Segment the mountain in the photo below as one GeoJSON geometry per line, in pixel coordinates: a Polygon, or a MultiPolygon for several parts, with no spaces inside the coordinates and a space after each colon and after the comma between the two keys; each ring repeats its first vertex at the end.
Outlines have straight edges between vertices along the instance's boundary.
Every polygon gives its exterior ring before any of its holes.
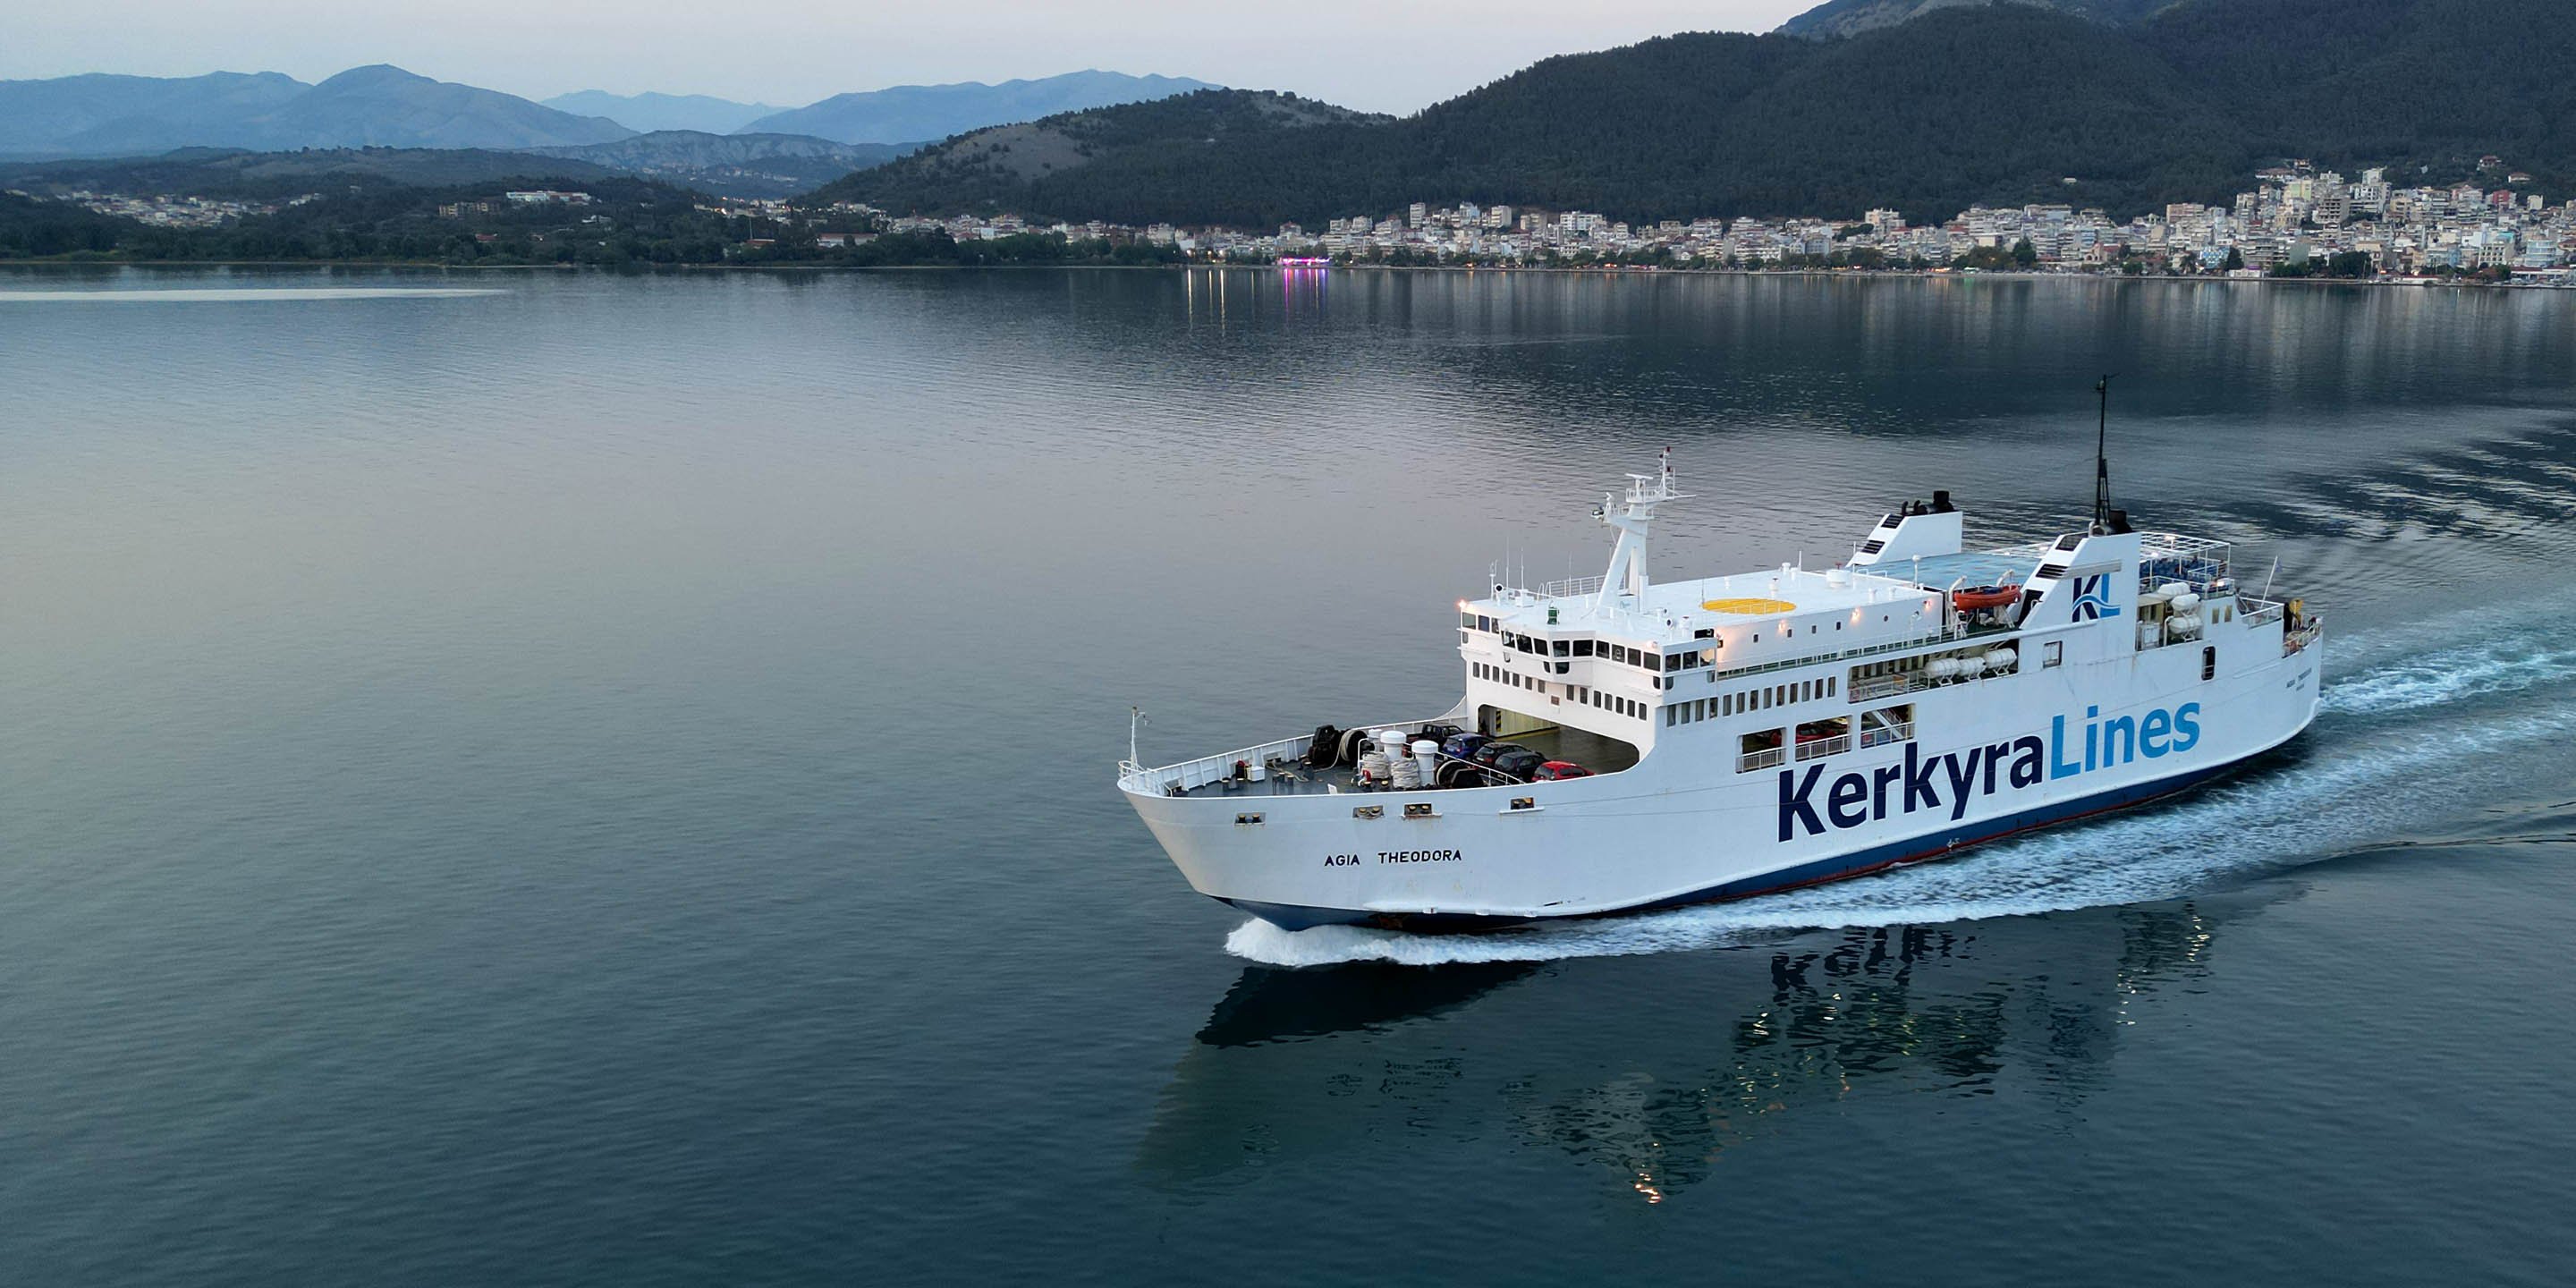
{"type": "Polygon", "coordinates": [[[273,71],[253,74],[220,72],[190,78],[161,78],[91,73],[44,80],[0,81],[0,154],[71,154],[164,149],[176,143],[145,144],[140,149],[124,144],[126,138],[147,135],[166,137],[180,121],[240,121],[271,111],[313,87],[273,71]]]}
{"type": "Polygon", "coordinates": [[[626,127],[643,132],[692,131],[720,134],[736,132],[757,119],[786,110],[774,105],[738,102],[704,95],[672,95],[650,92],[633,95],[619,95],[588,89],[541,100],[543,106],[576,115],[609,118],[626,127]]]}
{"type": "Polygon", "coordinates": [[[1216,87],[1191,79],[1086,70],[1042,79],[895,87],[881,90],[838,95],[807,106],[759,118],[739,132],[805,134],[848,143],[901,143],[940,139],[989,126],[1025,121],[1092,108],[1153,100],[1216,87]]]}
{"type": "Polygon", "coordinates": [[[611,120],[570,115],[505,93],[431,79],[382,64],[341,72],[252,122],[252,146],[273,149],[358,146],[519,148],[601,142],[626,137],[634,132],[611,120]]]}
{"type": "Polygon", "coordinates": [[[1382,216],[1415,200],[1590,209],[1622,219],[1849,213],[1890,205],[1916,220],[1945,219],[1972,203],[2061,202],[2131,213],[2179,200],[2225,200],[2261,165],[2292,155],[2339,167],[2461,168],[2492,152],[2562,193],[2576,171],[2576,7],[2559,0],[2190,0],[2123,27],[2031,5],[1955,6],[1845,38],[1690,33],[1597,53],[1556,57],[1405,119],[1361,118],[1317,105],[1304,129],[1243,119],[1252,98],[1201,95],[1042,120],[1026,133],[977,132],[845,179],[821,191],[907,213],[1008,209],[1032,217],[1261,226],[1361,213],[1382,216]]]}
{"type": "Polygon", "coordinates": [[[908,152],[916,145],[845,144],[808,136],[769,134],[718,134],[696,131],[666,130],[599,144],[524,149],[536,155],[576,160],[710,192],[744,196],[785,196],[802,192],[858,169],[882,164],[908,152]]]}
{"type": "Polygon", "coordinates": [[[37,81],[0,82],[0,153],[79,156],[139,155],[197,146],[274,150],[381,146],[506,149],[604,142],[634,133],[605,118],[576,116],[500,92],[433,80],[386,65],[355,68],[310,86],[271,72],[248,76],[227,73],[175,80],[117,76],[79,76],[37,81]]]}
{"type": "Polygon", "coordinates": [[[1236,162],[1245,157],[1281,157],[1291,136],[1330,130],[1336,144],[1364,145],[1366,139],[1349,131],[1384,125],[1388,119],[1269,91],[1207,89],[1155,101],[1068,113],[975,131],[827,185],[811,194],[813,201],[857,200],[894,211],[975,209],[1004,210],[1141,223],[1169,217],[1163,210],[1244,212],[1282,199],[1275,178],[1243,170],[1236,162]]]}
{"type": "Polygon", "coordinates": [[[1784,22],[1778,30],[1784,34],[1818,37],[1840,37],[1897,25],[1942,9],[2011,3],[2052,10],[2110,25],[2137,25],[2181,0],[1829,0],[1784,22]]]}

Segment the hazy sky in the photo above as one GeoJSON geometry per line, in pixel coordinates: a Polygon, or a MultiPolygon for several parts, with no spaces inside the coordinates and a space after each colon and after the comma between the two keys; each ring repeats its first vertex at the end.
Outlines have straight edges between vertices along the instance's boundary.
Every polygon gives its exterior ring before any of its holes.
{"type": "Polygon", "coordinates": [[[1190,76],[1235,86],[1287,90],[1364,109],[1407,113],[1557,53],[1598,49],[1683,30],[1768,30],[1815,0],[1311,0],[1257,4],[1178,0],[1066,0],[1047,4],[988,0],[781,0],[717,5],[698,0],[16,0],[0,28],[0,79],[47,77],[94,70],[165,76],[274,69],[310,81],[351,66],[388,61],[422,74],[540,98],[573,90],[694,92],[787,105],[884,85],[1041,76],[1085,68],[1190,76]]]}

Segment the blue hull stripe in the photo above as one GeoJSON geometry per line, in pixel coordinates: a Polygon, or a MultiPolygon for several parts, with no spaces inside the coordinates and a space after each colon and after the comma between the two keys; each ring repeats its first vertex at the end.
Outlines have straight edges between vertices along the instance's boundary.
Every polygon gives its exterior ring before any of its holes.
{"type": "Polygon", "coordinates": [[[1540,921],[1616,915],[1752,897],[1859,875],[1894,866],[1943,856],[1975,845],[2099,813],[2113,811],[2184,791],[2227,773],[2245,763],[2241,761],[2197,770],[1964,825],[1974,830],[1910,838],[1635,905],[1570,917],[1534,917],[1441,913],[1397,914],[1230,899],[1221,900],[1290,931],[1332,924],[1361,924],[1424,932],[1485,930],[1540,921]]]}

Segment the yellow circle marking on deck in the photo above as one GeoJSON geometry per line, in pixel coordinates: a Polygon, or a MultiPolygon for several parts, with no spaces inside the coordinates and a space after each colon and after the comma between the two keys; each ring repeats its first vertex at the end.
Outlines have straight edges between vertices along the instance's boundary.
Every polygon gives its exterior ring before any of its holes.
{"type": "Polygon", "coordinates": [[[1705,601],[1702,606],[1704,610],[1737,615],[1758,616],[1794,612],[1797,605],[1787,601],[1766,598],[1731,598],[1705,601]]]}

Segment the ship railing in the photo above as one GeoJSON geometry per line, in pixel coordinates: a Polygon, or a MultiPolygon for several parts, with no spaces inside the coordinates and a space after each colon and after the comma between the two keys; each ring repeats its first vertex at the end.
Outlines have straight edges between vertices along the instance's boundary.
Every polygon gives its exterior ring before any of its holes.
{"type": "Polygon", "coordinates": [[[1722,668],[1711,668],[1700,671],[1715,681],[1921,648],[1951,642],[1945,632],[1936,632],[1886,643],[1786,658],[1777,661],[1722,668]]]}
{"type": "Polygon", "coordinates": [[[1851,683],[1848,689],[1849,697],[1856,702],[1865,702],[1904,694],[1917,688],[1909,674],[1900,672],[1871,677],[1851,683]]]}
{"type": "Polygon", "coordinates": [[[1527,606],[1540,601],[1586,597],[1600,592],[1605,582],[1604,576],[1595,576],[1558,580],[1544,583],[1534,590],[1523,587],[1504,587],[1496,597],[1504,602],[1527,606]]]}
{"type": "Polygon", "coordinates": [[[1852,735],[1842,734],[1799,742],[1796,747],[1795,759],[1801,762],[1841,754],[1852,749],[1852,735]]]}
{"type": "MultiPolygon", "coordinates": [[[[1311,777],[1314,771],[1303,770],[1303,759],[1313,740],[1310,733],[1158,767],[1148,767],[1126,759],[1119,761],[1119,787],[1142,794],[1179,794],[1232,779],[1238,762],[1245,764],[1247,781],[1259,782],[1271,777],[1273,762],[1296,768],[1311,777]]],[[[1356,726],[1367,729],[1418,729],[1434,723],[1454,723],[1463,718],[1470,705],[1464,700],[1439,716],[1356,726]]]]}
{"type": "Polygon", "coordinates": [[[1738,761],[1738,772],[1749,772],[1778,767],[1786,763],[1787,749],[1777,747],[1740,754],[1738,761]]]}
{"type": "Polygon", "coordinates": [[[2281,621],[2285,612],[2285,605],[2280,601],[2264,599],[2244,594],[2238,598],[2238,611],[2240,620],[2250,627],[2258,626],[2281,621]]]}
{"type": "Polygon", "coordinates": [[[1250,781],[1266,779],[1270,761],[1301,758],[1311,742],[1311,736],[1291,738],[1151,769],[1126,760],[1120,763],[1119,787],[1140,794],[1177,794],[1233,779],[1238,761],[1244,764],[1250,781]]]}
{"type": "Polygon", "coordinates": [[[2287,632],[2284,638],[2284,657],[2294,654],[2315,643],[2322,633],[2323,622],[2321,617],[2311,614],[2303,616],[2296,628],[2287,632]]]}

